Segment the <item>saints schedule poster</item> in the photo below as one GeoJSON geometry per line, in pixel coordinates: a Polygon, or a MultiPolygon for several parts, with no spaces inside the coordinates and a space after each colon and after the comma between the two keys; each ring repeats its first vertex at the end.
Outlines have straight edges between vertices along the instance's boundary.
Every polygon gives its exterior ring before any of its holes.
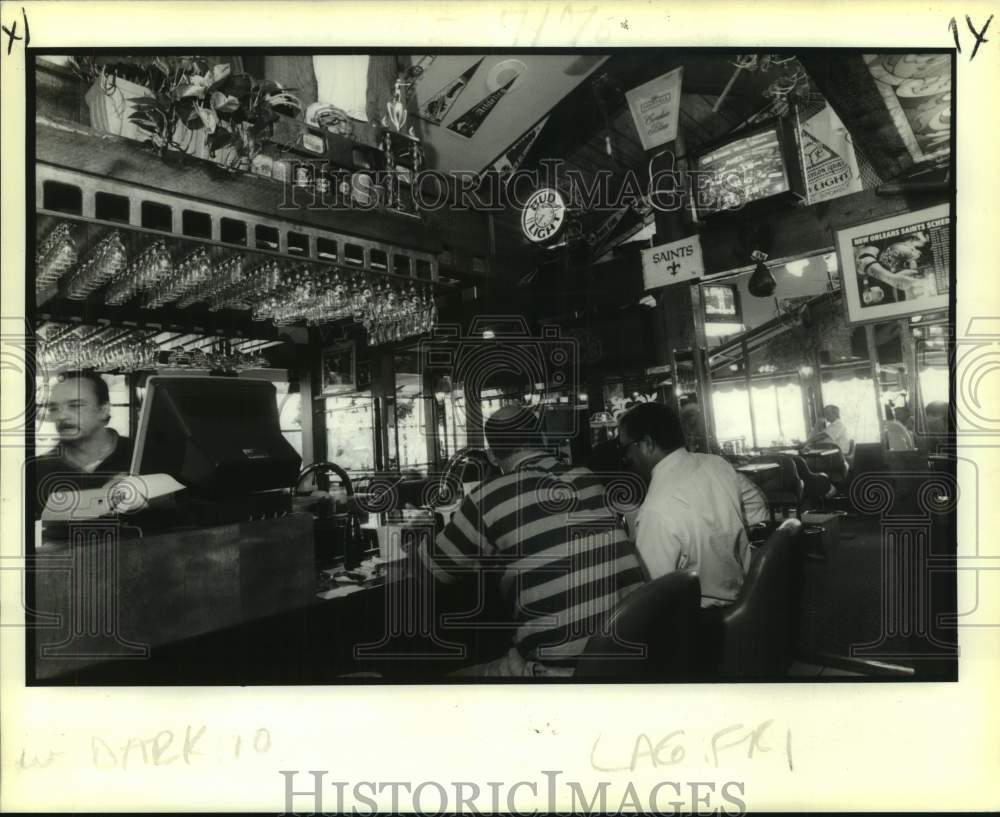
{"type": "Polygon", "coordinates": [[[852,240],[858,275],[858,286],[863,288],[878,282],[883,290],[889,289],[886,295],[897,301],[911,300],[948,294],[949,288],[949,267],[950,263],[949,232],[950,218],[944,217],[910,223],[894,228],[856,237],[852,240]]]}

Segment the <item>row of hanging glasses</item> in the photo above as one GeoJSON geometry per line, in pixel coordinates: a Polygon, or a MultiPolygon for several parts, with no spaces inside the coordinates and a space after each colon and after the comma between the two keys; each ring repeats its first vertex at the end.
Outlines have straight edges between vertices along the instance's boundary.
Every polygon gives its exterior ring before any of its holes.
{"type": "Polygon", "coordinates": [[[212,274],[212,267],[208,254],[204,248],[199,248],[174,265],[170,273],[147,291],[141,306],[147,309],[155,309],[177,300],[209,279],[212,274]]]}
{"type": "Polygon", "coordinates": [[[213,269],[210,277],[194,287],[178,300],[176,305],[180,308],[188,308],[196,304],[214,299],[224,288],[239,281],[244,275],[243,257],[237,255],[230,258],[217,265],[213,269]]]}
{"type": "MultiPolygon", "coordinates": [[[[371,277],[361,272],[318,267],[300,263],[288,265],[270,258],[249,270],[243,255],[234,255],[213,264],[207,248],[200,247],[175,263],[165,240],[156,240],[129,264],[121,234],[117,230],[107,235],[71,274],[66,285],[69,298],[84,299],[101,286],[108,285],[105,300],[110,305],[122,305],[142,295],[140,306],[152,310],[171,303],[182,309],[203,303],[212,311],[223,309],[251,309],[254,319],[282,325],[304,321],[312,326],[348,318],[363,324],[368,333],[368,344],[388,343],[433,330],[438,318],[433,298],[427,286],[419,292],[414,281],[403,284],[371,277]]],[[[36,258],[39,290],[55,283],[76,264],[76,250],[69,224],[58,225],[43,243],[36,258]]]]}
{"type": "Polygon", "coordinates": [[[161,349],[154,339],[155,331],[111,326],[99,327],[71,324],[46,324],[38,336],[38,359],[42,371],[51,372],[86,369],[98,371],[132,371],[181,368],[233,372],[269,366],[267,359],[260,351],[242,351],[242,345],[254,342],[241,339],[214,339],[206,348],[205,339],[199,338],[183,346],[174,347],[166,358],[161,359],[161,349]],[[199,348],[192,347],[192,343],[201,343],[199,348]]]}
{"type": "Polygon", "coordinates": [[[111,326],[96,329],[91,326],[78,326],[57,330],[39,340],[39,360],[43,370],[56,371],[67,369],[91,369],[99,371],[117,370],[130,371],[154,368],[157,363],[159,349],[149,330],[124,329],[111,326]]]}
{"type": "Polygon", "coordinates": [[[128,262],[127,253],[120,233],[116,229],[100,241],[84,262],[75,269],[67,283],[67,297],[74,300],[82,300],[126,269],[128,262]]]}
{"type": "Polygon", "coordinates": [[[364,325],[369,334],[369,343],[384,343],[431,331],[437,323],[437,313],[433,298],[427,288],[419,293],[414,282],[402,287],[384,280],[374,284],[362,274],[348,274],[327,270],[301,268],[285,275],[280,286],[256,304],[253,316],[255,320],[270,320],[279,326],[304,320],[312,326],[349,317],[364,325]]]}
{"type": "Polygon", "coordinates": [[[58,224],[48,235],[41,244],[35,256],[36,284],[36,292],[41,292],[50,287],[55,286],[62,277],[77,264],[78,255],[75,241],[69,224],[64,222],[58,224]]]}
{"type": "Polygon", "coordinates": [[[269,363],[261,352],[243,352],[235,345],[228,341],[218,341],[207,351],[203,348],[192,349],[180,347],[172,350],[167,359],[165,368],[192,369],[202,369],[212,371],[239,372],[248,369],[267,367],[269,363]]]}
{"type": "Polygon", "coordinates": [[[159,240],[143,251],[125,271],[111,282],[105,295],[105,302],[112,305],[121,305],[133,299],[139,292],[153,288],[173,273],[173,261],[165,241],[159,240]]]}
{"type": "Polygon", "coordinates": [[[379,345],[397,341],[433,330],[437,322],[437,309],[433,298],[427,290],[418,294],[412,282],[407,290],[398,291],[386,282],[377,287],[361,319],[367,333],[368,345],[379,345]]]}
{"type": "Polygon", "coordinates": [[[275,260],[269,260],[261,264],[245,275],[224,287],[208,301],[209,311],[244,308],[247,304],[252,308],[253,304],[266,298],[282,284],[283,267],[275,260]]]}

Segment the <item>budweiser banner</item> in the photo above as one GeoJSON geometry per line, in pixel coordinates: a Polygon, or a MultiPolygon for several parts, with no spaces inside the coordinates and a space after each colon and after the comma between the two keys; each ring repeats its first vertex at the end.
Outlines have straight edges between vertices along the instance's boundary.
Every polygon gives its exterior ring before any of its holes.
{"type": "Polygon", "coordinates": [[[841,121],[829,105],[824,105],[820,110],[810,115],[807,111],[797,111],[800,155],[803,171],[807,203],[811,205],[852,193],[859,192],[863,189],[857,161],[850,137],[841,121]]]}

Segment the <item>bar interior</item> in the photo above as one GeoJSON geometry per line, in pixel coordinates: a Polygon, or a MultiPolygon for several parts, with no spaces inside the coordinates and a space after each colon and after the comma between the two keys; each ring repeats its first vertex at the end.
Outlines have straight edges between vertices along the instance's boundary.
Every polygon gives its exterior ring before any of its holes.
{"type": "Polygon", "coordinates": [[[292,54],[257,52],[205,55],[33,52],[27,299],[34,365],[27,401],[37,407],[26,477],[30,541],[28,671],[33,684],[332,684],[545,681],[949,680],[957,677],[955,558],[957,493],[952,380],[954,337],[952,54],[932,52],[872,54],[833,49],[780,53],[625,49],[599,53],[292,54]]]}

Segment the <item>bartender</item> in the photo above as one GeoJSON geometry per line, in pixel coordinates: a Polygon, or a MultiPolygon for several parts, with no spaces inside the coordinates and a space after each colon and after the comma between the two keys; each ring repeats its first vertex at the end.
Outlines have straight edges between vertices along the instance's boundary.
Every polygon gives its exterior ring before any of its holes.
{"type": "Polygon", "coordinates": [[[54,490],[98,488],[118,475],[129,471],[132,457],[132,442],[107,426],[110,420],[110,397],[107,383],[98,373],[90,371],[75,371],[61,374],[45,406],[46,418],[54,424],[59,437],[59,443],[36,461],[36,518],[54,490]]]}

